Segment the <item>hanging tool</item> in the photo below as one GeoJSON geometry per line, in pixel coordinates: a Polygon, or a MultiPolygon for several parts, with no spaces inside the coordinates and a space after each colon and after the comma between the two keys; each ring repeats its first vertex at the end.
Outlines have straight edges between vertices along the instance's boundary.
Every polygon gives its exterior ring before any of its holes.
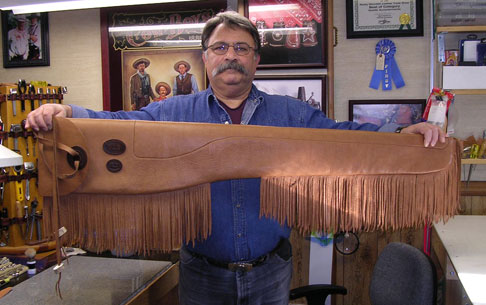
{"type": "Polygon", "coordinates": [[[29,201],[30,199],[30,175],[34,172],[35,168],[35,166],[33,162],[24,162],[24,168],[27,175],[26,179],[25,196],[26,200],[29,201]]]}
{"type": "MultiPolygon", "coordinates": [[[[30,220],[31,218],[30,225],[30,230],[29,239],[32,240],[34,228],[34,223],[38,222],[38,220],[36,216],[36,209],[38,205],[38,201],[36,199],[31,202],[31,209],[30,220]]],[[[38,228],[40,229],[40,227],[38,224],[38,228]]]]}
{"type": "Polygon", "coordinates": [[[35,108],[35,89],[34,85],[30,84],[29,85],[29,91],[30,105],[31,109],[29,110],[33,111],[35,108]]]}
{"type": "Polygon", "coordinates": [[[16,197],[17,201],[22,202],[24,201],[24,197],[22,181],[20,178],[20,177],[22,174],[22,166],[20,165],[18,166],[14,166],[14,171],[16,175],[18,177],[15,181],[15,185],[16,197]]]}
{"type": "Polygon", "coordinates": [[[3,208],[0,215],[1,220],[2,240],[0,243],[0,247],[7,246],[9,242],[9,226],[10,222],[7,208],[3,208]]]}
{"type": "Polygon", "coordinates": [[[42,104],[43,88],[39,88],[38,87],[37,92],[39,95],[38,104],[39,102],[39,108],[42,104]]]}
{"type": "Polygon", "coordinates": [[[18,90],[21,95],[20,99],[21,101],[21,111],[24,112],[25,112],[25,93],[27,93],[27,86],[25,80],[19,79],[18,84],[18,90]]]}
{"type": "Polygon", "coordinates": [[[11,133],[11,137],[13,137],[14,143],[14,151],[19,152],[18,141],[18,136],[19,138],[22,134],[22,128],[20,124],[11,124],[10,133],[11,133]]]}
{"type": "Polygon", "coordinates": [[[16,97],[15,95],[19,92],[16,89],[12,88],[9,90],[11,97],[12,95],[12,108],[13,116],[16,116],[17,111],[16,110],[16,97]]]}

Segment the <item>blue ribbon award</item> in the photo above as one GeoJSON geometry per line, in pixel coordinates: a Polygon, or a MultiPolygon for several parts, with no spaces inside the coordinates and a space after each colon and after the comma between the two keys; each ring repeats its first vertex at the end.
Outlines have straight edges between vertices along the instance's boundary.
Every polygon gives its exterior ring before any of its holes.
{"type": "Polygon", "coordinates": [[[392,81],[394,82],[397,89],[406,85],[403,79],[398,66],[394,58],[394,54],[396,53],[396,46],[391,40],[387,39],[383,39],[378,42],[375,49],[377,57],[375,68],[370,82],[369,87],[377,90],[382,82],[382,90],[392,90],[392,81]]]}

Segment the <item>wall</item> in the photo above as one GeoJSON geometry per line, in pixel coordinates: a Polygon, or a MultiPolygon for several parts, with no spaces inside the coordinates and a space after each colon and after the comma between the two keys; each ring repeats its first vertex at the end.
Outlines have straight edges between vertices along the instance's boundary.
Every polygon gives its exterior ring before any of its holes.
{"type": "Polygon", "coordinates": [[[424,1],[424,12],[425,20],[423,37],[410,37],[390,38],[395,44],[397,48],[395,58],[405,82],[405,86],[399,89],[394,88],[390,91],[376,90],[368,87],[374,69],[376,56],[375,47],[380,38],[346,39],[346,16],[345,1],[334,0],[334,24],[338,29],[338,45],[334,48],[335,66],[335,117],[339,120],[348,120],[348,99],[426,99],[429,93],[430,39],[430,27],[428,15],[430,11],[430,1],[424,1]]]}
{"type": "Polygon", "coordinates": [[[0,82],[16,82],[20,79],[30,80],[44,80],[53,85],[68,86],[68,92],[65,96],[65,103],[81,105],[96,110],[102,110],[101,52],[100,21],[99,9],[84,10],[49,13],[50,66],[44,67],[14,68],[4,69],[2,64],[0,71],[0,82]]]}

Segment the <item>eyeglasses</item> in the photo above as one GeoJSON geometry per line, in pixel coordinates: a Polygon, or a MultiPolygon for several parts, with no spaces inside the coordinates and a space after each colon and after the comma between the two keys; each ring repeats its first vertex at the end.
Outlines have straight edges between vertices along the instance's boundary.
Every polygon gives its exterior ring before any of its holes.
{"type": "Polygon", "coordinates": [[[255,50],[255,48],[249,46],[247,43],[241,42],[230,44],[223,42],[218,42],[211,45],[207,47],[212,50],[215,54],[219,55],[223,55],[227,53],[230,47],[234,47],[233,48],[235,52],[238,56],[244,56],[248,54],[249,54],[250,50],[255,50]]]}

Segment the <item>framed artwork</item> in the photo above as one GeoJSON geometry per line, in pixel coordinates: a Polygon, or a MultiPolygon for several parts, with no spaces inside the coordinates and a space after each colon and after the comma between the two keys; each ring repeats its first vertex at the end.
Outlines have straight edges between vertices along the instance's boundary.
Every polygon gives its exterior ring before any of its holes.
{"type": "Polygon", "coordinates": [[[313,107],[326,113],[327,108],[326,80],[325,76],[276,76],[270,76],[256,75],[253,82],[258,89],[269,94],[284,95],[295,98],[307,103],[313,107]]]}
{"type": "Polygon", "coordinates": [[[372,1],[366,0],[346,0],[346,18],[347,38],[372,38],[418,36],[423,36],[423,0],[376,0],[372,1]]]}
{"type": "Polygon", "coordinates": [[[284,1],[274,0],[245,0],[245,14],[258,29],[261,41],[261,56],[259,68],[283,68],[306,67],[326,67],[326,33],[327,23],[326,0],[288,0],[284,1]]]}
{"type": "Polygon", "coordinates": [[[195,92],[206,89],[206,79],[205,68],[202,59],[202,50],[199,48],[175,48],[173,49],[150,49],[126,50],[122,52],[122,70],[123,110],[137,110],[142,107],[151,102],[161,100],[174,95],[195,93],[195,92]],[[141,80],[140,74],[144,75],[148,75],[148,88],[145,80],[141,80]],[[140,70],[143,62],[143,74],[140,70]]]}
{"type": "Polygon", "coordinates": [[[48,13],[38,13],[15,15],[10,11],[2,11],[3,64],[4,68],[26,67],[35,66],[49,66],[50,62],[49,60],[48,25],[48,13]]]}
{"type": "Polygon", "coordinates": [[[388,123],[394,123],[400,126],[406,126],[422,122],[422,116],[426,103],[426,99],[400,99],[398,100],[349,100],[349,120],[360,124],[367,123],[372,123],[380,127],[388,123]]]}

